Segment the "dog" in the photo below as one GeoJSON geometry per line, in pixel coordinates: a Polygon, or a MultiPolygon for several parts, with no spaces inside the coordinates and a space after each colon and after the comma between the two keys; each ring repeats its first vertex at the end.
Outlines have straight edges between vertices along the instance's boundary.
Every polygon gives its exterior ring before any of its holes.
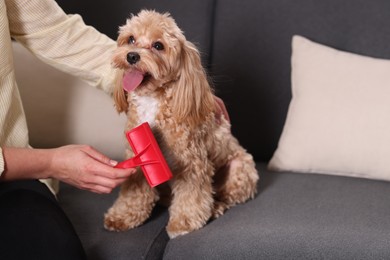
{"type": "MultiPolygon", "coordinates": [[[[117,83],[113,92],[116,110],[127,113],[127,131],[144,122],[149,123],[174,176],[167,185],[155,188],[149,186],[140,169],[122,184],[119,196],[113,205],[104,216],[104,227],[112,231],[124,231],[141,225],[148,219],[157,201],[169,201],[169,219],[166,229],[170,239],[202,228],[209,220],[221,216],[225,211],[238,203],[242,203],[254,197],[257,191],[257,184],[259,177],[253,158],[239,143],[231,133],[230,124],[223,115],[217,121],[215,97],[201,62],[200,54],[195,45],[188,41],[169,13],[162,14],[151,10],[144,10],[128,19],[126,24],[120,27],[117,42],[117,48],[113,53],[112,63],[117,72],[117,83]]],[[[129,146],[126,152],[127,159],[133,155],[129,146]]]]}

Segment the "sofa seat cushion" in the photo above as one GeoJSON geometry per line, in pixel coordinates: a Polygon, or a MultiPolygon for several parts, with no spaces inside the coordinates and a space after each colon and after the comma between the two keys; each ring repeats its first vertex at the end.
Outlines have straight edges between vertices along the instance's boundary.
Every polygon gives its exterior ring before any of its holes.
{"type": "Polygon", "coordinates": [[[390,259],[390,183],[386,182],[355,178],[282,172],[278,173],[267,171],[265,164],[257,164],[260,172],[259,193],[255,199],[231,209],[218,219],[210,222],[206,227],[184,236],[169,241],[164,255],[164,259],[345,259],[390,259]]]}
{"type": "Polygon", "coordinates": [[[114,190],[111,194],[105,195],[101,195],[77,189],[69,185],[61,183],[60,193],[58,195],[59,202],[73,224],[82,242],[87,255],[89,259],[109,260],[113,259],[117,260],[128,259],[159,259],[162,255],[169,239],[166,233],[165,228],[168,219],[168,215],[166,209],[160,207],[156,207],[152,214],[151,218],[143,226],[124,232],[111,232],[104,229],[103,224],[103,218],[104,214],[118,196],[119,189],[114,190]]]}

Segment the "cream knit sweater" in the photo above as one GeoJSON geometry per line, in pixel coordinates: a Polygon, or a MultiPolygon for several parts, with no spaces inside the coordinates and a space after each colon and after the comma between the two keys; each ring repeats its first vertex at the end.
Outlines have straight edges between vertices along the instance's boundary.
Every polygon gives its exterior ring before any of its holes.
{"type": "Polygon", "coordinates": [[[84,80],[91,85],[100,88],[109,93],[114,77],[114,73],[110,65],[110,58],[112,51],[115,47],[115,42],[106,36],[101,34],[92,27],[86,26],[79,15],[66,15],[54,0],[0,0],[0,176],[4,170],[4,159],[1,147],[7,146],[12,147],[29,147],[28,130],[21,100],[15,79],[12,52],[11,37],[22,44],[43,61],[61,70],[74,75],[84,80]]]}

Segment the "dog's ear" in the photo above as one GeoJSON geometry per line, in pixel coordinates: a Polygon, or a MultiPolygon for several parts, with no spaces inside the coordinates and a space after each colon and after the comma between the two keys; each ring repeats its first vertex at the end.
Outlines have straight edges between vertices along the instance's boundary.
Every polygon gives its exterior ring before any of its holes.
{"type": "Polygon", "coordinates": [[[174,116],[180,121],[185,121],[191,125],[196,125],[202,122],[210,113],[215,111],[215,104],[213,92],[210,86],[204,69],[201,63],[200,55],[196,47],[190,42],[184,40],[181,49],[180,73],[177,85],[173,90],[172,98],[173,105],[172,107],[174,116]]]}
{"type": "Polygon", "coordinates": [[[113,97],[115,104],[116,110],[117,108],[118,113],[125,112],[127,112],[128,108],[127,95],[125,91],[122,86],[123,72],[122,70],[117,70],[116,74],[114,90],[113,91],[113,97]]]}

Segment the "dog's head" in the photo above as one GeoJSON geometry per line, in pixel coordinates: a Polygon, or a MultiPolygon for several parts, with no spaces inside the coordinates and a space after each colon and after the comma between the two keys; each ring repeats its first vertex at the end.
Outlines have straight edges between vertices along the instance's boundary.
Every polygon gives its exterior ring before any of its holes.
{"type": "Polygon", "coordinates": [[[206,75],[201,63],[199,52],[195,46],[187,40],[170,15],[145,10],[127,20],[126,24],[120,28],[117,42],[118,46],[114,54],[112,62],[114,67],[118,69],[118,78],[114,93],[114,98],[117,110],[121,112],[127,111],[128,107],[126,92],[134,91],[142,95],[153,95],[153,93],[164,92],[169,86],[172,96],[172,111],[177,120],[199,121],[212,112],[215,107],[212,91],[207,81],[206,75]]]}

